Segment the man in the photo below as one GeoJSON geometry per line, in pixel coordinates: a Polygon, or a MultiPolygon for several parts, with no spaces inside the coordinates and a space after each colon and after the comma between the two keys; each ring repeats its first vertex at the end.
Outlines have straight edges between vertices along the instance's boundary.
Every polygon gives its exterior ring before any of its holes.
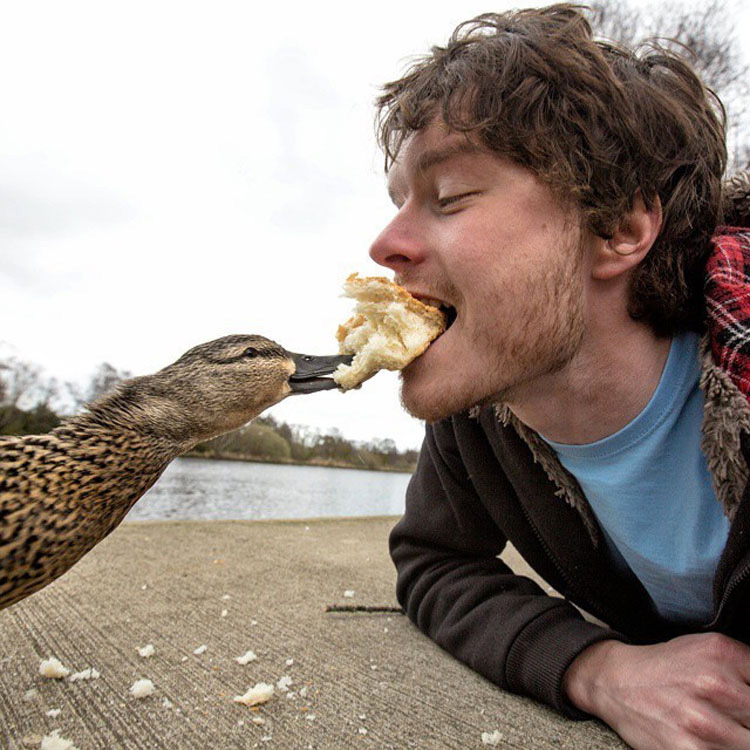
{"type": "Polygon", "coordinates": [[[429,421],[419,464],[408,491],[405,515],[392,532],[391,552],[398,571],[398,597],[412,620],[437,643],[502,687],[545,701],[572,716],[597,715],[636,748],[750,747],[750,568],[747,434],[750,428],[747,304],[750,231],[719,228],[726,157],[722,109],[685,62],[658,48],[640,55],[592,41],[590,27],[575,7],[560,5],[544,9],[483,16],[458,28],[446,48],[435,48],[400,80],[387,85],[379,102],[380,134],[396,216],[373,243],[370,255],[416,296],[441,300],[453,323],[403,374],[402,401],[413,414],[429,421]],[[508,540],[563,597],[551,597],[497,559],[508,540]],[[571,601],[608,625],[585,621],[571,601]]]}

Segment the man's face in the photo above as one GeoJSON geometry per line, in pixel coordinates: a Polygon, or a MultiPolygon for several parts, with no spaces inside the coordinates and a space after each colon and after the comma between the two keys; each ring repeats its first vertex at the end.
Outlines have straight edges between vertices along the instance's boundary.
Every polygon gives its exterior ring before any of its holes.
{"type": "Polygon", "coordinates": [[[374,242],[369,253],[376,262],[393,270],[397,281],[418,297],[431,297],[456,309],[456,319],[447,331],[402,372],[402,400],[409,413],[433,422],[487,401],[523,398],[544,376],[561,371],[577,351],[583,337],[586,287],[583,236],[577,215],[564,208],[548,188],[529,171],[493,154],[468,135],[450,132],[439,119],[407,140],[389,174],[389,192],[399,211],[374,242]]]}

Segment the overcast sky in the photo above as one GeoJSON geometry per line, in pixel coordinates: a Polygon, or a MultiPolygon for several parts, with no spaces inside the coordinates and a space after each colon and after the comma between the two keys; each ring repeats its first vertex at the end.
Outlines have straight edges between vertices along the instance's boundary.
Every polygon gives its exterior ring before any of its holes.
{"type": "MultiPolygon", "coordinates": [[[[408,58],[444,41],[457,23],[481,12],[520,5],[482,0],[381,0],[372,3],[291,1],[284,3],[149,0],[145,2],[0,0],[0,313],[2,350],[42,365],[50,376],[85,382],[101,361],[142,375],[168,364],[191,346],[229,333],[260,333],[291,350],[315,354],[336,353],[335,328],[349,316],[352,301],[340,298],[340,286],[349,272],[382,273],[366,254],[370,243],[394,213],[383,186],[382,159],[374,144],[372,103],[380,84],[399,76],[408,58]]],[[[329,392],[288,399],[271,412],[287,422],[341,430],[349,438],[391,437],[402,447],[417,447],[423,427],[399,406],[397,375],[381,373],[355,393],[329,392]]]]}

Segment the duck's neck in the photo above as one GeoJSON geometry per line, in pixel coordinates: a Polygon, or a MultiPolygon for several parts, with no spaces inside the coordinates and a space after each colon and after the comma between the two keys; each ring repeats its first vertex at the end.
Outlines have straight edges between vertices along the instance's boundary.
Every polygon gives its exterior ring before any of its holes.
{"type": "Polygon", "coordinates": [[[192,410],[159,387],[159,381],[153,376],[144,376],[127,381],[121,384],[111,393],[88,405],[86,411],[58,429],[61,433],[67,428],[90,433],[134,435],[158,445],[168,461],[185,452],[202,440],[206,430],[198,410],[192,410]]]}
{"type": "Polygon", "coordinates": [[[24,598],[63,573],[118,525],[135,503],[156,481],[172,459],[189,448],[196,441],[187,436],[185,420],[180,420],[179,408],[167,400],[146,398],[150,384],[136,381],[126,383],[112,394],[92,404],[87,412],[64,423],[47,435],[0,438],[0,475],[5,478],[0,496],[0,558],[3,562],[0,578],[0,609],[24,598]],[[37,541],[32,545],[19,541],[33,536],[37,541]]]}

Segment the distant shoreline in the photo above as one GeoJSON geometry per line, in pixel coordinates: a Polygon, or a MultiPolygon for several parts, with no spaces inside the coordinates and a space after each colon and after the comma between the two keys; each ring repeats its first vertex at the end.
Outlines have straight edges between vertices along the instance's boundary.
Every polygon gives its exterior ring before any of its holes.
{"type": "Polygon", "coordinates": [[[314,459],[303,461],[293,459],[269,458],[217,451],[203,453],[192,451],[179,456],[185,458],[198,458],[212,460],[222,460],[287,465],[350,469],[391,473],[401,473],[412,474],[416,468],[416,464],[408,468],[392,468],[386,467],[378,468],[327,459],[314,459]]]}

